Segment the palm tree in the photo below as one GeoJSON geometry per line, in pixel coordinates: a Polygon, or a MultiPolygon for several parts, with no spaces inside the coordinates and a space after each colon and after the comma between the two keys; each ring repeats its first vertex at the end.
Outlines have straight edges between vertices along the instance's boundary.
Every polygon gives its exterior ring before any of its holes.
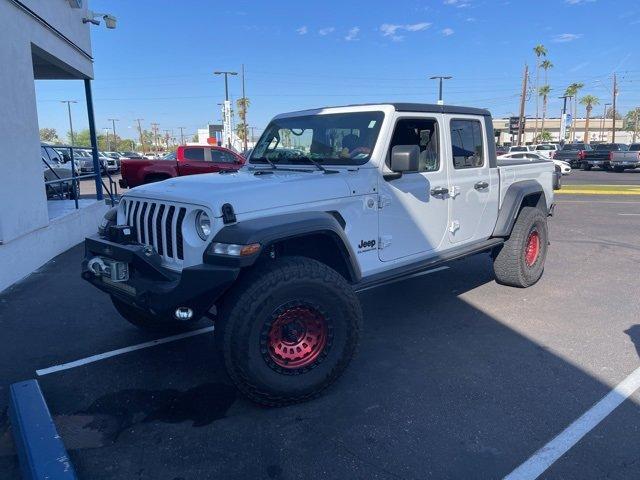
{"type": "Polygon", "coordinates": [[[579,82],[574,82],[567,87],[567,92],[566,90],[565,95],[569,95],[573,97],[573,101],[572,116],[572,122],[571,126],[570,137],[571,141],[575,141],[575,127],[576,123],[575,120],[577,113],[577,97],[579,92],[584,86],[584,84],[579,82]]]}
{"type": "Polygon", "coordinates": [[[546,115],[547,111],[548,97],[552,89],[549,85],[545,85],[539,88],[539,96],[541,96],[543,100],[542,120],[541,129],[541,137],[545,132],[544,127],[545,129],[545,125],[546,115]]]}
{"type": "Polygon", "coordinates": [[[586,95],[580,99],[580,104],[584,105],[586,110],[585,126],[584,143],[589,143],[589,123],[592,110],[594,106],[599,104],[599,98],[592,95],[586,95]]]}
{"type": "MultiPolygon", "coordinates": [[[[539,74],[541,66],[540,58],[547,55],[547,49],[541,44],[537,44],[533,49],[534,53],[537,57],[536,66],[536,86],[535,84],[536,93],[539,89],[539,74]]],[[[534,135],[534,140],[537,136],[539,111],[539,106],[538,95],[536,95],[536,113],[534,135]]]]}

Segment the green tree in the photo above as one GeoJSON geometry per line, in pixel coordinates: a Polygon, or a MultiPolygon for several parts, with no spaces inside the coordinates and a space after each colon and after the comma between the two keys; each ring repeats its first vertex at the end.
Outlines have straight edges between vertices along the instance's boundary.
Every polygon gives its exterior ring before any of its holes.
{"type": "Polygon", "coordinates": [[[91,145],[90,137],[90,133],[88,129],[83,130],[74,131],[74,138],[72,139],[70,130],[66,135],[68,143],[74,146],[90,147],[91,145]]]}
{"type": "MultiPolygon", "coordinates": [[[[546,57],[547,53],[547,49],[541,44],[537,44],[533,49],[533,51],[536,56],[536,70],[535,91],[538,92],[539,90],[539,76],[541,65],[541,58],[546,57]]],[[[536,95],[536,112],[534,134],[534,138],[537,137],[538,129],[539,107],[539,102],[538,95],[536,95]]]]}
{"type": "Polygon", "coordinates": [[[540,66],[544,71],[544,84],[547,85],[548,83],[548,70],[554,67],[554,65],[550,60],[546,59],[545,60],[541,62],[540,66]]]}
{"type": "Polygon", "coordinates": [[[241,122],[236,125],[236,133],[244,144],[246,138],[248,134],[248,126],[246,120],[248,109],[250,105],[250,100],[246,97],[242,97],[237,100],[236,104],[241,122]]]}
{"type": "Polygon", "coordinates": [[[571,96],[573,108],[572,109],[572,122],[570,136],[570,140],[573,141],[575,140],[575,127],[576,123],[575,120],[577,113],[577,97],[579,92],[584,86],[584,84],[577,82],[578,83],[573,83],[568,86],[565,92],[565,96],[571,96]]]}
{"type": "Polygon", "coordinates": [[[52,128],[42,128],[39,130],[40,136],[40,140],[46,142],[55,143],[59,143],[60,141],[56,129],[52,128]]]}
{"type": "Polygon", "coordinates": [[[548,131],[541,128],[541,132],[539,136],[539,141],[544,142],[548,142],[552,141],[553,138],[551,133],[548,131]]]}
{"type": "Polygon", "coordinates": [[[541,127],[541,131],[544,132],[546,118],[548,101],[548,97],[552,89],[549,85],[544,85],[539,88],[539,96],[541,96],[543,100],[542,119],[541,127]]]}
{"type": "Polygon", "coordinates": [[[624,118],[624,129],[633,133],[632,139],[632,143],[636,143],[637,138],[640,128],[640,107],[636,107],[635,109],[628,111],[624,118]]]}
{"type": "Polygon", "coordinates": [[[589,142],[589,124],[592,111],[594,106],[599,104],[599,98],[592,95],[586,95],[580,99],[580,104],[584,106],[586,111],[585,124],[584,142],[588,144],[589,142]]]}

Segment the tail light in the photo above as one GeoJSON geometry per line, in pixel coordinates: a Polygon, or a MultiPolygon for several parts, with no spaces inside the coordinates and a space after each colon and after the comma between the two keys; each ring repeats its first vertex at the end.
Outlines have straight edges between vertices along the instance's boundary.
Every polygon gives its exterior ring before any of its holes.
{"type": "Polygon", "coordinates": [[[609,161],[613,160],[613,152],[609,152],[608,159],[609,161]]]}
{"type": "Polygon", "coordinates": [[[549,157],[552,159],[556,158],[555,157],[555,151],[551,151],[549,157]]]}
{"type": "Polygon", "coordinates": [[[586,152],[587,151],[581,150],[580,150],[578,154],[578,158],[581,160],[583,160],[585,158],[586,152]]]}

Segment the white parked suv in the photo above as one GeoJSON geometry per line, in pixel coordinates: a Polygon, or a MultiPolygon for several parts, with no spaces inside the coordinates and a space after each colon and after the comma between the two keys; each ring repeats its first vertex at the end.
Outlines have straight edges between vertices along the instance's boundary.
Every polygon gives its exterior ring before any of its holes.
{"type": "Polygon", "coordinates": [[[82,277],[110,296],[117,310],[129,322],[144,329],[181,329],[207,315],[215,320],[215,337],[232,380],[251,400],[268,405],[282,405],[316,397],[342,374],[355,352],[362,324],[362,311],[356,291],[413,276],[448,261],[482,252],[491,252],[496,280],[505,285],[528,288],[542,276],[548,245],[547,217],[552,213],[556,173],[552,162],[513,162],[501,167],[496,158],[491,116],[487,110],[462,107],[399,103],[322,108],[279,115],[268,124],[245,166],[238,171],[180,177],[131,189],[105,218],[97,237],[86,238],[82,277]]]}

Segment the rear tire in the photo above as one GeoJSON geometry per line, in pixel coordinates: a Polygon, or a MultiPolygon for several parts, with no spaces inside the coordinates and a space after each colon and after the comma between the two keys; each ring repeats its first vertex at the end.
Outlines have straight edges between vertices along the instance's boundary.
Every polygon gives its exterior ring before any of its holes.
{"type": "Polygon", "coordinates": [[[539,208],[531,207],[523,207],[518,215],[510,236],[495,255],[493,264],[496,281],[502,284],[516,287],[525,288],[534,284],[541,278],[544,268],[548,243],[548,228],[545,214],[539,208]]]}
{"type": "Polygon", "coordinates": [[[613,167],[614,172],[619,173],[620,173],[624,172],[624,168],[620,167],[613,167]]]}
{"type": "Polygon", "coordinates": [[[252,401],[268,406],[280,406],[305,401],[318,396],[342,375],[356,352],[362,320],[361,306],[352,288],[342,276],[324,264],[306,257],[284,257],[256,267],[239,280],[223,303],[216,324],[217,343],[222,346],[226,368],[235,385],[252,401]]]}
{"type": "Polygon", "coordinates": [[[111,296],[111,300],[115,308],[121,316],[129,322],[142,330],[150,332],[167,333],[175,333],[189,330],[199,319],[194,319],[186,321],[180,321],[168,316],[156,316],[144,311],[121,300],[114,296],[111,296]]]}
{"type": "Polygon", "coordinates": [[[583,163],[582,166],[582,170],[587,171],[591,170],[592,166],[587,163],[583,163]]]}

